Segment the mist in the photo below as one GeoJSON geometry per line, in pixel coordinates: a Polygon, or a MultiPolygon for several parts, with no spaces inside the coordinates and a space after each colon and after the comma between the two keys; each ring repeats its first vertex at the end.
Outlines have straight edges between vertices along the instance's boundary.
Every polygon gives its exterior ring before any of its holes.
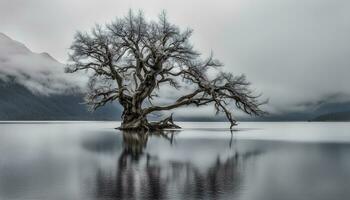
{"type": "MultiPolygon", "coordinates": [[[[52,1],[24,1],[15,0],[0,2],[0,23],[3,32],[15,38],[29,46],[36,52],[48,52],[61,62],[66,64],[67,60],[68,49],[77,30],[88,31],[97,23],[107,23],[118,17],[124,16],[130,8],[143,10],[147,18],[155,19],[162,10],[166,10],[170,21],[184,28],[194,28],[194,34],[192,38],[194,46],[206,56],[212,50],[216,58],[220,59],[225,65],[224,70],[232,72],[237,75],[245,73],[251,82],[254,89],[263,93],[263,98],[269,98],[269,103],[265,109],[271,113],[280,114],[291,112],[305,112],[326,103],[341,103],[350,101],[349,74],[348,60],[350,49],[349,41],[350,27],[349,17],[350,2],[343,0],[335,1],[329,0],[284,1],[272,0],[261,1],[257,0],[245,1],[241,0],[231,1],[219,0],[214,3],[196,0],[190,2],[183,0],[175,1],[153,0],[145,2],[135,1],[114,1],[110,0],[102,1],[93,0],[81,1],[56,0],[52,1]]],[[[15,62],[26,62],[24,56],[15,62]]],[[[40,59],[34,62],[48,62],[40,59]]],[[[64,84],[53,87],[61,88],[64,84]]],[[[34,72],[31,76],[36,76],[34,72]]]]}

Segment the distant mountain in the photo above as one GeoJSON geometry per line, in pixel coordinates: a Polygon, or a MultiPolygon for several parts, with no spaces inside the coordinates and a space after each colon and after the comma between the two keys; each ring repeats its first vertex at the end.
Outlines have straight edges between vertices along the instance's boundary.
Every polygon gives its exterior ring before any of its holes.
{"type": "Polygon", "coordinates": [[[120,119],[121,110],[119,106],[110,104],[94,112],[89,112],[86,105],[82,104],[83,100],[82,95],[64,94],[55,94],[47,96],[45,95],[35,94],[23,86],[14,82],[8,82],[0,81],[0,92],[1,96],[0,101],[0,120],[115,120],[120,119]]]}
{"type": "Polygon", "coordinates": [[[83,100],[83,96],[81,90],[81,86],[84,82],[73,75],[64,73],[64,65],[60,63],[47,53],[41,53],[39,54],[31,52],[25,45],[13,40],[0,32],[0,120],[115,120],[120,119],[121,108],[116,104],[110,104],[103,108],[94,112],[89,112],[86,105],[82,104],[83,100]]]}
{"type": "Polygon", "coordinates": [[[25,87],[34,93],[43,95],[58,94],[62,94],[68,91],[76,90],[83,87],[86,82],[85,78],[82,78],[72,74],[66,74],[64,71],[64,65],[60,63],[47,53],[35,53],[31,51],[24,45],[16,41],[1,33],[0,34],[0,79],[4,81],[13,80],[17,83],[25,87]]]}
{"type": "Polygon", "coordinates": [[[350,121],[350,111],[345,111],[343,112],[336,112],[324,114],[314,118],[310,121],[350,121]]]}

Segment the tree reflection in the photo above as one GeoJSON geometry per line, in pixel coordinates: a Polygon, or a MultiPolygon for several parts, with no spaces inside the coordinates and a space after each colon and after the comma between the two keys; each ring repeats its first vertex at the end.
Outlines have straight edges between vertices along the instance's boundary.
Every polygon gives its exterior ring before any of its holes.
{"type": "Polygon", "coordinates": [[[102,169],[98,171],[96,185],[96,197],[99,199],[163,199],[175,198],[182,199],[218,199],[224,195],[234,196],[237,190],[242,184],[243,176],[242,171],[243,169],[242,164],[250,157],[260,154],[260,152],[254,152],[242,154],[236,153],[232,156],[221,161],[218,154],[215,162],[209,168],[201,169],[191,161],[161,161],[157,155],[152,155],[144,152],[150,137],[160,137],[169,141],[169,144],[173,144],[176,133],[168,131],[149,134],[123,133],[123,149],[118,159],[118,163],[115,175],[106,174],[102,169]]]}

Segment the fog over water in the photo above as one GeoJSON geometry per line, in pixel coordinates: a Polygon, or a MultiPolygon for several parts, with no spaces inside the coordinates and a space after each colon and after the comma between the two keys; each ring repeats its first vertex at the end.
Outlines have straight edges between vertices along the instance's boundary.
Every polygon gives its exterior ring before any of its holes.
{"type": "Polygon", "coordinates": [[[347,133],[350,127],[349,123],[260,123],[254,122],[241,123],[238,130],[232,132],[228,131],[226,123],[179,123],[186,129],[175,132],[167,132],[167,135],[151,135],[147,136],[127,135],[113,129],[119,123],[103,122],[0,122],[0,199],[35,199],[39,200],[62,199],[209,199],[271,200],[276,199],[350,199],[348,187],[350,183],[350,137],[347,133]]]}

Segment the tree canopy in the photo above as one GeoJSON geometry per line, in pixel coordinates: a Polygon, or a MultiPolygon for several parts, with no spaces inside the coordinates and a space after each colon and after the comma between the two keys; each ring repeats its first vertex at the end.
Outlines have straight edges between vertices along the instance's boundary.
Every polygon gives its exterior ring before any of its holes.
{"type": "Polygon", "coordinates": [[[158,122],[148,122],[147,115],[156,112],[170,110],[184,106],[196,106],[213,105],[217,113],[224,113],[231,124],[231,128],[237,123],[232,115],[233,106],[251,115],[261,115],[265,113],[260,107],[266,101],[259,101],[260,95],[256,95],[250,88],[250,84],[244,75],[236,76],[221,70],[222,63],[214,58],[212,54],[204,60],[199,53],[195,51],[189,40],[193,31],[189,29],[182,30],[177,26],[169,22],[165,13],[160,13],[158,21],[148,21],[141,12],[134,14],[131,10],[128,15],[105,25],[96,25],[91,32],[77,32],[70,49],[70,60],[67,72],[74,72],[82,70],[88,71],[89,81],[89,90],[86,97],[87,104],[96,109],[110,102],[117,101],[124,109],[122,116],[122,129],[152,129],[177,128],[173,121],[171,116],[158,122]],[[155,103],[155,99],[160,98],[157,93],[161,87],[171,87],[182,91],[182,88],[187,87],[183,94],[175,99],[172,103],[155,103]]]}

